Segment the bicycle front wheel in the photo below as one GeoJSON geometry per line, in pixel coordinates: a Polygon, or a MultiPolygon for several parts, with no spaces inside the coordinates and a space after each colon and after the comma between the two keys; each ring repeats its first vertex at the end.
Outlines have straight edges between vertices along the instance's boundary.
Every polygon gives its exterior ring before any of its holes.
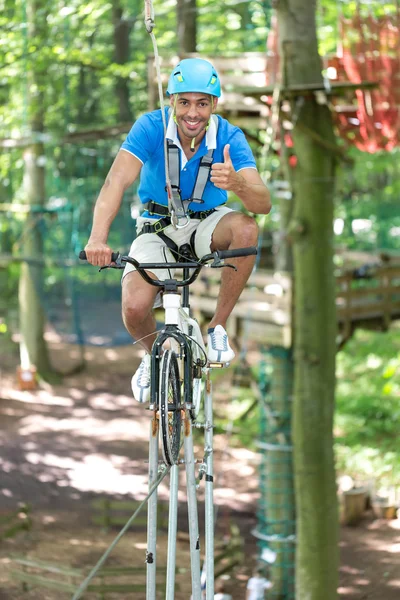
{"type": "Polygon", "coordinates": [[[181,391],[178,362],[175,352],[166,349],[161,359],[160,388],[159,399],[160,397],[160,424],[163,456],[166,464],[171,466],[177,463],[179,455],[181,434],[182,417],[181,412],[182,408],[181,401],[181,391]]]}

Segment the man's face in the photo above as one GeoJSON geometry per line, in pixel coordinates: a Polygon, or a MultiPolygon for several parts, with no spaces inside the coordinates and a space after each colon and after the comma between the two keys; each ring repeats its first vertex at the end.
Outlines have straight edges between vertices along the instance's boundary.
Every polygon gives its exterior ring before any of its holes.
{"type": "Polygon", "coordinates": [[[176,121],[181,135],[190,140],[196,137],[205,130],[211,115],[214,110],[218,99],[201,93],[183,93],[170,98],[171,105],[175,110],[176,121]]]}

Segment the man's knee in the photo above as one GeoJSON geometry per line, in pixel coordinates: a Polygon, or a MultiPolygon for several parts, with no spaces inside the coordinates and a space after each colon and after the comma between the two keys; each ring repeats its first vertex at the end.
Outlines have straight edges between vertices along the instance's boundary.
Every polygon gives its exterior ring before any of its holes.
{"type": "Polygon", "coordinates": [[[212,250],[219,249],[225,249],[229,247],[233,244],[237,247],[246,247],[256,245],[258,238],[258,226],[255,219],[239,212],[232,212],[222,218],[214,231],[212,238],[212,250]]]}
{"type": "Polygon", "coordinates": [[[149,314],[151,310],[151,305],[146,304],[142,303],[137,303],[122,302],[122,310],[124,322],[128,324],[132,328],[139,324],[144,322],[146,318],[149,314]]]}
{"type": "Polygon", "coordinates": [[[132,327],[144,321],[151,311],[153,306],[156,292],[154,292],[148,284],[144,286],[136,285],[134,279],[138,279],[130,274],[125,277],[130,277],[130,280],[124,281],[122,291],[122,312],[124,320],[127,323],[132,327]]]}
{"type": "Polygon", "coordinates": [[[235,214],[235,219],[232,225],[232,241],[240,242],[243,247],[250,246],[257,244],[258,236],[259,231],[257,223],[253,217],[239,213],[235,214]]]}

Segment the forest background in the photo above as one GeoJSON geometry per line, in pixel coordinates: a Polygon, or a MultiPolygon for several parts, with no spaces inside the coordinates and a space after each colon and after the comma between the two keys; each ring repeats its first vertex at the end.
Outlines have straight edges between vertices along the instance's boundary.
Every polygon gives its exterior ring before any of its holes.
{"type": "MultiPolygon", "coordinates": [[[[48,256],[71,260],[87,240],[95,196],[130,123],[148,108],[147,57],[154,51],[144,27],[142,2],[64,2],[0,0],[0,27],[3,33],[0,43],[0,206],[0,253],[3,257],[24,255],[26,251],[24,233],[36,217],[16,210],[15,206],[27,204],[27,195],[31,194],[30,205],[46,206],[47,224],[41,241],[48,256]],[[43,179],[35,189],[24,140],[32,136],[36,137],[28,148],[40,157],[43,179]],[[78,213],[79,223],[72,220],[78,213]]],[[[397,484],[400,470],[396,439],[400,414],[400,353],[397,329],[385,333],[358,332],[338,355],[335,430],[336,461],[339,471],[360,479],[375,478],[383,488],[397,484]]],[[[352,161],[339,167],[335,192],[335,218],[336,266],[341,267],[340,248],[376,253],[400,251],[400,219],[398,203],[400,189],[398,149],[369,155],[350,147],[345,150],[352,161]]],[[[154,1],[157,39],[161,56],[177,56],[183,52],[195,51],[208,56],[234,56],[246,52],[265,52],[273,11],[272,2],[154,1]]],[[[398,4],[378,2],[342,2],[322,0],[317,8],[317,24],[320,55],[335,54],[340,41],[338,18],[340,13],[351,18],[358,6],[362,13],[378,16],[384,13],[396,14],[398,4]]],[[[0,271],[0,332],[2,347],[14,353],[13,335],[17,329],[18,285],[22,269],[20,262],[3,261],[0,271]]],[[[136,201],[134,188],[126,197],[120,221],[116,222],[111,235],[113,247],[125,248],[133,232],[132,206],[136,201]]],[[[272,182],[281,171],[280,156],[271,151],[262,166],[265,179],[272,182]]],[[[271,216],[264,224],[266,238],[272,240],[280,225],[280,215],[276,201],[271,216]]],[[[53,285],[64,277],[63,269],[53,267],[46,275],[46,284],[53,285]]],[[[264,132],[249,130],[253,150],[260,159],[262,146],[252,141],[251,137],[266,141],[264,132]]],[[[240,442],[248,444],[252,436],[250,427],[240,442]]],[[[46,305],[43,294],[39,302],[46,305]]]]}
{"type": "MultiPolygon", "coordinates": [[[[18,255],[21,251],[21,236],[24,225],[24,214],[4,212],[4,203],[25,203],[23,182],[26,165],[19,142],[32,131],[32,119],[39,118],[45,144],[41,150],[46,167],[46,203],[48,208],[68,210],[69,205],[84,204],[79,225],[73,232],[69,212],[63,228],[57,228],[57,238],[46,241],[50,249],[57,247],[59,257],[71,258],[87,239],[93,201],[124,134],[110,137],[110,127],[125,129],[148,107],[147,57],[154,51],[144,26],[142,1],[104,3],[98,2],[30,2],[1,0],[0,5],[0,26],[3,33],[0,45],[1,66],[0,75],[0,200],[1,206],[0,253],[18,255]],[[95,148],[78,140],[83,131],[90,131],[98,141],[95,148]],[[33,18],[36,23],[35,37],[29,38],[27,28],[33,18]]],[[[378,334],[360,332],[338,356],[339,380],[337,400],[337,456],[340,466],[352,465],[351,472],[399,474],[399,458],[395,448],[396,421],[400,414],[399,387],[399,355],[394,333],[378,334]]],[[[400,216],[397,208],[400,189],[398,150],[368,154],[349,147],[348,152],[353,162],[340,168],[335,195],[335,226],[337,247],[377,253],[382,250],[400,251],[400,216]]],[[[273,10],[271,2],[225,2],[199,1],[195,2],[154,2],[157,39],[161,56],[168,57],[195,49],[201,54],[231,56],[246,52],[265,52],[273,10]]],[[[339,12],[351,18],[358,3],[323,0],[317,10],[319,49],[322,56],[335,53],[340,42],[338,27],[339,12]]],[[[0,334],[4,343],[15,325],[16,288],[20,265],[16,263],[0,271],[2,295],[0,334]]],[[[396,13],[396,3],[359,3],[362,13],[372,15],[396,13]]],[[[114,227],[111,239],[117,248],[126,245],[132,234],[133,220],[121,236],[121,221],[114,227]]],[[[279,156],[271,151],[266,164],[266,178],[272,179],[280,167],[279,156]]],[[[278,202],[264,227],[270,233],[279,228],[278,202]]],[[[261,146],[255,145],[254,152],[260,158],[261,146]]],[[[130,207],[134,190],[125,203],[130,207]]],[[[256,135],[263,140],[263,131],[256,135]]],[[[340,267],[340,255],[335,260],[340,267]]]]}

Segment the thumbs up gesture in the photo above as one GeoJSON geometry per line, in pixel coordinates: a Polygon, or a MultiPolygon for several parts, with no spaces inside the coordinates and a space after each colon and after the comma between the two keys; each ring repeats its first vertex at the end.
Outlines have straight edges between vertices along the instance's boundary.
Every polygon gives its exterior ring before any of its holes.
{"type": "Polygon", "coordinates": [[[218,188],[234,192],[238,182],[238,175],[235,170],[231,161],[229,149],[231,145],[227,144],[224,148],[223,153],[224,163],[214,163],[212,166],[210,179],[214,184],[218,188]]]}

